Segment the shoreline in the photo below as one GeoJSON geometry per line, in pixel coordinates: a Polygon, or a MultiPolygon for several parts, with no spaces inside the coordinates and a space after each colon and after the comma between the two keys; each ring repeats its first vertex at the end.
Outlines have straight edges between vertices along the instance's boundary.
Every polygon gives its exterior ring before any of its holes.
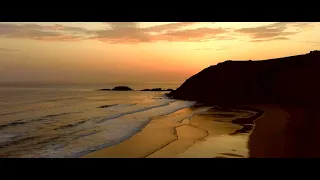
{"type": "MultiPolygon", "coordinates": [[[[222,152],[205,155],[203,156],[214,157],[241,157],[247,157],[246,149],[247,143],[246,138],[249,138],[249,130],[245,128],[249,123],[237,122],[246,119],[251,121],[251,124],[256,120],[257,116],[261,110],[257,112],[257,108],[247,107],[238,107],[230,109],[226,111],[218,107],[214,107],[208,108],[205,112],[196,114],[184,119],[174,119],[180,115],[184,115],[187,113],[195,112],[199,109],[207,107],[196,105],[192,107],[179,110],[171,114],[154,118],[139,132],[134,135],[130,138],[119,143],[85,155],[80,158],[162,158],[189,157],[193,157],[193,155],[184,155],[185,152],[190,149],[192,153],[193,147],[200,147],[202,142],[210,142],[212,138],[220,138],[221,142],[237,141],[237,147],[231,148],[228,150],[224,150],[222,144],[218,144],[216,149],[220,149],[222,152]],[[247,131],[243,131],[244,127],[247,131]]],[[[206,149],[200,148],[199,152],[206,149]]],[[[213,140],[214,144],[217,142],[213,140]]]]}

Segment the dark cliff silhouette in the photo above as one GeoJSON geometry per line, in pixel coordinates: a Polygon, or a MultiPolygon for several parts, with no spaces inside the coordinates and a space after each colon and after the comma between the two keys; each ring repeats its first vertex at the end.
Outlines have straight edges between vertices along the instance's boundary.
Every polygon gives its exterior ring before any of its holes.
{"type": "Polygon", "coordinates": [[[309,104],[318,103],[320,99],[320,85],[319,81],[320,73],[320,51],[312,51],[306,54],[266,60],[252,61],[226,61],[205,69],[186,80],[177,90],[170,92],[168,96],[176,99],[189,100],[193,100],[209,104],[224,105],[240,105],[268,103],[276,103],[285,104],[289,103],[298,104],[309,104]]]}

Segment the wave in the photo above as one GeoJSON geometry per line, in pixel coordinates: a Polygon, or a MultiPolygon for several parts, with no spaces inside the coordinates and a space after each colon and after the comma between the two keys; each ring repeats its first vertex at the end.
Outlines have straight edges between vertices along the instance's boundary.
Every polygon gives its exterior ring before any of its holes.
{"type": "MultiPolygon", "coordinates": [[[[38,111],[40,109],[36,108],[32,108],[34,109],[30,109],[22,111],[15,111],[6,113],[0,114],[0,116],[15,115],[19,113],[23,113],[28,112],[38,111]]],[[[43,110],[56,108],[67,107],[66,105],[61,105],[63,106],[55,106],[44,108],[41,109],[43,110]]]]}
{"type": "Polygon", "coordinates": [[[129,104],[116,104],[104,105],[96,107],[98,108],[107,108],[116,106],[119,107],[123,108],[124,107],[137,105],[139,103],[133,103],[129,104]]]}
{"type": "MultiPolygon", "coordinates": [[[[85,123],[89,123],[92,125],[101,123],[106,121],[115,119],[123,116],[140,112],[148,110],[159,107],[166,106],[173,102],[175,102],[170,100],[170,102],[167,102],[160,105],[154,105],[154,106],[137,109],[130,111],[120,113],[109,116],[103,117],[97,117],[85,118],[79,121],[75,122],[70,122],[72,123],[62,125],[56,128],[53,129],[55,130],[60,130],[78,127],[80,125],[85,125],[85,123]]],[[[136,103],[132,103],[130,104],[120,104],[110,105],[107,107],[113,107],[117,106],[119,108],[128,107],[133,106],[138,104],[136,103]]],[[[45,116],[45,118],[55,117],[59,115],[65,115],[70,113],[59,113],[61,114],[57,114],[49,115],[45,116]]]]}
{"type": "Polygon", "coordinates": [[[20,120],[13,122],[5,124],[0,125],[0,129],[1,129],[5,128],[19,125],[23,125],[29,123],[37,121],[42,121],[47,120],[51,118],[54,118],[60,116],[68,115],[73,114],[80,113],[80,111],[75,111],[77,112],[70,112],[54,114],[47,115],[37,118],[26,120],[20,120]]]}
{"type": "Polygon", "coordinates": [[[112,116],[106,117],[96,123],[100,123],[105,121],[110,120],[121,117],[127,115],[133,114],[144,111],[152,109],[161,107],[166,106],[167,106],[172,103],[175,102],[173,101],[174,102],[169,102],[159,105],[157,105],[149,107],[142,108],[131,111],[118,114],[112,116]]]}
{"type": "MultiPolygon", "coordinates": [[[[66,100],[77,99],[84,99],[81,97],[69,97],[67,98],[50,99],[45,99],[36,101],[32,101],[21,103],[19,103],[19,106],[23,106],[27,105],[28,106],[34,104],[44,103],[49,102],[53,102],[66,100]]],[[[15,105],[11,105],[7,106],[7,107],[11,108],[17,106],[15,105]]],[[[0,108],[0,109],[4,109],[5,108],[0,108]]]]}
{"type": "MultiPolygon", "coordinates": [[[[111,120],[122,117],[123,116],[132,114],[137,113],[155,108],[156,108],[169,105],[170,103],[174,102],[173,100],[169,100],[162,104],[143,108],[136,109],[131,111],[124,112],[108,116],[102,117],[97,117],[85,118],[81,120],[76,122],[72,122],[68,124],[62,125],[56,128],[53,129],[56,130],[60,130],[72,128],[79,127],[79,125],[85,126],[86,124],[84,123],[87,123],[87,126],[89,126],[88,124],[93,125],[105,122],[106,121],[111,120]]],[[[109,106],[105,108],[112,107],[116,107],[122,109],[120,108],[134,106],[138,104],[139,103],[133,103],[129,104],[122,104],[106,105],[109,106]]],[[[57,115],[55,115],[50,115],[46,116],[53,117],[57,115]]],[[[62,114],[63,113],[59,114],[62,115],[62,114]]]]}
{"type": "Polygon", "coordinates": [[[0,114],[0,116],[12,115],[23,112],[25,111],[15,111],[13,112],[12,112],[0,114]]]}
{"type": "MultiPolygon", "coordinates": [[[[104,124],[97,124],[96,126],[100,127],[98,133],[86,134],[85,138],[88,143],[86,144],[89,148],[80,147],[79,149],[69,149],[74,152],[72,154],[68,153],[63,157],[80,157],[91,152],[104,148],[117,144],[131,137],[135,134],[139,132],[150,122],[153,117],[170,114],[174,112],[194,105],[197,102],[186,101],[182,102],[178,100],[175,104],[174,102],[168,103],[172,106],[167,105],[163,105],[156,108],[151,108],[146,111],[141,111],[136,114],[130,113],[132,114],[127,114],[118,118],[114,118],[112,129],[110,129],[103,131],[103,126],[107,126],[111,124],[107,122],[104,124]],[[104,140],[99,143],[93,140],[102,139],[104,140]],[[156,112],[147,112],[151,110],[152,111],[158,110],[156,112]],[[137,118],[133,117],[135,114],[137,118]],[[89,141],[91,138],[93,141],[89,141]],[[131,121],[134,119],[135,121],[131,121]]],[[[68,151],[69,148],[68,145],[63,148],[68,151]]],[[[206,109],[202,110],[197,113],[207,110],[206,109]]],[[[79,137],[79,142],[81,139],[79,137]]]]}
{"type": "MultiPolygon", "coordinates": [[[[140,108],[129,112],[118,114],[112,117],[111,116],[100,119],[96,117],[85,119],[58,127],[56,130],[65,130],[60,133],[67,132],[61,135],[57,134],[48,141],[37,139],[28,139],[33,141],[33,147],[39,145],[38,149],[32,149],[32,153],[26,153],[21,151],[21,156],[30,157],[79,157],[91,152],[116,144],[121,142],[129,138],[140,131],[150,122],[153,117],[169,114],[178,110],[189,107],[195,104],[195,102],[186,102],[168,100],[167,102],[149,107],[140,108]],[[78,127],[77,131],[68,128],[78,127]]],[[[26,142],[19,139],[18,143],[26,142]]]]}
{"type": "Polygon", "coordinates": [[[21,125],[27,123],[21,120],[18,121],[16,121],[11,123],[0,125],[0,129],[1,129],[11,126],[21,125]]]}
{"type": "Polygon", "coordinates": [[[40,101],[38,102],[53,102],[66,100],[77,99],[83,99],[80,97],[68,97],[66,98],[61,98],[55,99],[51,99],[40,101]]]}
{"type": "Polygon", "coordinates": [[[110,105],[103,105],[96,108],[106,108],[118,105],[119,104],[112,104],[110,105]]]}
{"type": "MultiPolygon", "coordinates": [[[[182,101],[168,99],[157,94],[148,94],[137,92],[132,92],[128,97],[120,93],[112,95],[101,95],[97,96],[96,92],[89,94],[83,94],[83,100],[79,101],[74,101],[69,97],[64,98],[58,95],[50,96],[49,103],[26,106],[15,108],[11,103],[13,112],[3,111],[0,123],[0,154],[9,157],[78,157],[93,151],[116,144],[129,138],[140,131],[155,117],[166,115],[181,109],[193,106],[196,102],[182,101]],[[62,105],[66,106],[64,107],[55,109],[45,110],[50,106],[60,107],[62,105]],[[103,99],[115,99],[108,102],[98,101],[96,98],[103,99]],[[54,102],[58,100],[68,100],[62,104],[54,102]],[[19,115],[10,116],[6,116],[14,113],[19,115]],[[29,110],[34,110],[34,113],[29,110]],[[22,112],[24,114],[17,114],[22,112]]],[[[181,116],[171,116],[174,118],[186,118],[182,112],[181,116]]],[[[38,94],[36,98],[30,98],[30,102],[38,98],[38,94]]]]}
{"type": "MultiPolygon", "coordinates": [[[[75,112],[67,112],[63,113],[53,114],[47,115],[40,118],[37,119],[44,119],[53,117],[67,115],[72,114],[79,113],[79,111],[75,112]]],[[[36,118],[35,120],[37,120],[36,118]]]]}
{"type": "Polygon", "coordinates": [[[12,145],[21,144],[21,143],[29,141],[34,139],[38,137],[26,137],[24,138],[23,138],[15,140],[8,141],[0,143],[0,148],[1,148],[12,145]]]}
{"type": "Polygon", "coordinates": [[[15,134],[2,134],[0,137],[0,144],[10,141],[15,137],[18,135],[15,134]]]}
{"type": "Polygon", "coordinates": [[[73,123],[65,125],[59,127],[54,129],[54,130],[58,130],[63,129],[75,127],[86,122],[85,120],[81,121],[80,121],[73,123]]]}

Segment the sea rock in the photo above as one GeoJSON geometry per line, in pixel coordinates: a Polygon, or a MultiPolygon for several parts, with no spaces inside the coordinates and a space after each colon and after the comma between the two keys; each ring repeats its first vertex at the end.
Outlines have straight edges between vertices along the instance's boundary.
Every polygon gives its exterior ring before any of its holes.
{"type": "Polygon", "coordinates": [[[149,89],[142,89],[144,90],[140,90],[143,91],[152,91],[149,89]]]}
{"type": "Polygon", "coordinates": [[[320,51],[313,51],[307,54],[293,56],[266,60],[252,61],[226,61],[207,68],[189,78],[175,91],[171,91],[167,96],[177,99],[186,100],[193,100],[209,104],[226,105],[268,103],[280,103],[317,104],[320,100],[320,85],[319,81],[320,73],[320,51]]]}
{"type": "Polygon", "coordinates": [[[162,88],[154,88],[152,89],[150,90],[152,91],[162,91],[162,88]]]}
{"type": "Polygon", "coordinates": [[[101,91],[110,91],[112,89],[98,89],[101,91]]]}
{"type": "Polygon", "coordinates": [[[96,108],[106,108],[111,107],[116,105],[118,104],[113,104],[109,105],[103,105],[96,108]]]}
{"type": "Polygon", "coordinates": [[[129,91],[133,90],[129,87],[125,86],[117,86],[112,89],[114,91],[129,91]]]}
{"type": "Polygon", "coordinates": [[[158,88],[155,88],[151,89],[144,89],[140,91],[171,91],[174,89],[166,89],[158,88]]]}

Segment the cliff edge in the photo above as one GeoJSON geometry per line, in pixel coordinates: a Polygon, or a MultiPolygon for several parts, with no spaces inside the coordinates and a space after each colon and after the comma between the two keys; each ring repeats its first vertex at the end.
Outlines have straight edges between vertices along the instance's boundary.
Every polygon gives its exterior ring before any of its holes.
{"type": "Polygon", "coordinates": [[[187,100],[193,100],[207,104],[226,105],[237,105],[273,103],[282,104],[312,104],[320,102],[320,51],[312,51],[308,54],[265,60],[251,61],[226,61],[207,68],[196,74],[188,79],[176,90],[169,93],[168,96],[176,99],[187,100]]]}

